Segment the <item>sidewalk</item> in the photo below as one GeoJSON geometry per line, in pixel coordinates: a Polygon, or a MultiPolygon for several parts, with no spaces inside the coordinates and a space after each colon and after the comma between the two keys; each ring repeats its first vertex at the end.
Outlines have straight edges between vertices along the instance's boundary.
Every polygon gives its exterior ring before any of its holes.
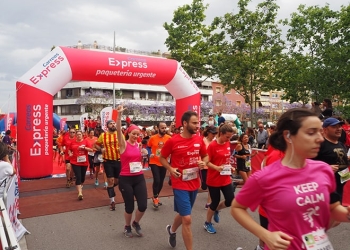
{"type": "MultiPolygon", "coordinates": [[[[123,234],[124,220],[124,204],[118,204],[115,211],[109,211],[108,206],[101,207],[24,219],[22,221],[23,225],[32,233],[24,237],[27,247],[21,249],[38,250],[59,250],[72,249],[76,250],[103,249],[130,249],[151,250],[172,249],[167,242],[168,235],[165,230],[166,224],[171,224],[175,213],[173,211],[173,197],[165,197],[161,199],[163,206],[158,210],[154,210],[151,206],[151,201],[149,200],[149,207],[140,223],[144,233],[144,237],[125,238],[123,234]]],[[[206,215],[206,211],[204,207],[206,200],[207,193],[199,193],[193,209],[192,227],[194,242],[194,249],[209,249],[231,250],[241,246],[245,250],[253,250],[257,244],[258,241],[256,237],[245,230],[233,219],[228,208],[220,212],[220,223],[214,225],[217,231],[217,234],[209,234],[204,230],[203,225],[206,215]]],[[[349,249],[350,241],[350,224],[343,224],[333,229],[329,233],[334,249],[341,250],[349,249]]],[[[185,249],[182,238],[180,229],[177,233],[177,245],[176,249],[185,249]]],[[[257,213],[251,213],[256,221],[258,218],[257,213]]]]}

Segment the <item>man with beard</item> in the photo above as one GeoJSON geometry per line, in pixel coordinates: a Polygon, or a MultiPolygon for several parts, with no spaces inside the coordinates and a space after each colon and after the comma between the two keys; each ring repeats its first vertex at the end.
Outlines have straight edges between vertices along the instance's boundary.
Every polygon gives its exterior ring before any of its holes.
{"type": "Polygon", "coordinates": [[[174,196],[174,209],[177,214],[175,217],[172,225],[167,225],[166,229],[169,235],[168,243],[172,247],[176,247],[176,231],[182,224],[182,236],[187,250],[193,250],[193,240],[191,228],[191,213],[200,185],[200,176],[199,171],[207,165],[208,159],[205,145],[202,137],[198,136],[197,133],[200,125],[197,112],[192,111],[188,111],[183,114],[181,121],[183,126],[183,132],[174,136],[167,140],[161,151],[160,162],[170,173],[171,177],[174,196]],[[167,160],[171,155],[171,165],[167,160]]]}
{"type": "Polygon", "coordinates": [[[114,198],[115,196],[115,192],[114,187],[118,185],[118,180],[121,168],[118,139],[117,138],[116,123],[112,120],[108,120],[106,124],[107,124],[107,131],[101,134],[95,144],[95,149],[102,152],[104,169],[107,177],[108,186],[107,187],[107,192],[110,199],[110,210],[115,212],[115,202],[114,198]]]}
{"type": "Polygon", "coordinates": [[[153,202],[153,206],[156,210],[162,204],[159,200],[159,194],[162,189],[166,173],[166,167],[165,169],[159,160],[161,150],[166,141],[172,137],[166,134],[167,130],[167,126],[165,122],[158,122],[157,126],[159,133],[151,136],[147,143],[147,145],[150,150],[150,158],[149,162],[153,177],[153,182],[152,186],[153,192],[153,196],[152,200],[153,202]]]}
{"type": "Polygon", "coordinates": [[[342,126],[344,123],[335,118],[331,117],[324,120],[323,125],[323,135],[325,140],[321,143],[321,147],[315,160],[319,160],[327,163],[331,166],[334,173],[335,173],[335,177],[337,186],[336,189],[336,193],[340,196],[340,200],[342,202],[343,190],[345,183],[341,183],[340,178],[339,172],[347,168],[349,164],[347,154],[346,147],[338,140],[341,136],[342,132],[342,126]]]}

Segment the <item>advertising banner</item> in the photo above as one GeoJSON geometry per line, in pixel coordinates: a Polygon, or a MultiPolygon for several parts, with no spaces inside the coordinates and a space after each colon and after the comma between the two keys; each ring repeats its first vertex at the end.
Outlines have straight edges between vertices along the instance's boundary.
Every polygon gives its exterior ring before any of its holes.
{"type": "Polygon", "coordinates": [[[101,110],[100,114],[101,120],[101,126],[104,131],[108,130],[107,129],[107,121],[112,119],[113,112],[113,108],[111,107],[105,107],[105,108],[101,110]]]}
{"type": "Polygon", "coordinates": [[[25,227],[22,224],[17,217],[19,213],[19,190],[18,186],[17,177],[15,174],[13,177],[11,177],[9,186],[7,191],[7,195],[5,199],[6,204],[6,208],[8,212],[10,220],[12,224],[13,229],[16,235],[18,241],[23,237],[25,233],[29,233],[25,227]]]}

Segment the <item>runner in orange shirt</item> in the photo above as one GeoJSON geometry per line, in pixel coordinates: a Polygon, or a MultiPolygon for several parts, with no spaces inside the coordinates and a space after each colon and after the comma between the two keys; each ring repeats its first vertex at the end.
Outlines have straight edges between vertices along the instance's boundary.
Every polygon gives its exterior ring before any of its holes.
{"type": "Polygon", "coordinates": [[[166,132],[167,126],[165,122],[159,122],[157,125],[158,130],[158,134],[151,136],[147,144],[150,150],[150,158],[149,163],[153,176],[153,183],[152,187],[153,191],[153,195],[152,199],[153,203],[153,206],[156,210],[162,204],[159,200],[159,194],[162,189],[166,173],[166,168],[160,163],[159,158],[161,150],[167,140],[171,138],[166,132]]]}

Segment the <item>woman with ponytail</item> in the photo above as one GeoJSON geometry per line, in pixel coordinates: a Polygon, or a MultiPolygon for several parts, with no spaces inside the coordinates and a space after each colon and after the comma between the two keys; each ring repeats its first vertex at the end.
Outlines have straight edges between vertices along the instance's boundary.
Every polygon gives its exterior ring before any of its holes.
{"type": "Polygon", "coordinates": [[[231,208],[231,214],[242,226],[262,240],[265,244],[265,249],[273,249],[334,249],[325,232],[331,227],[331,219],[340,222],[350,222],[350,209],[341,206],[338,196],[334,193],[336,185],[331,167],[323,162],[309,159],[316,157],[320,148],[320,144],[324,140],[322,134],[322,123],[316,114],[306,109],[298,108],[289,110],[282,115],[277,123],[276,130],[269,138],[269,144],[276,149],[284,152],[284,157],[280,160],[274,162],[265,168],[253,174],[247,181],[232,203],[231,208]],[[247,212],[248,208],[254,211],[259,205],[265,210],[269,222],[268,229],[261,227],[247,212]]]}

